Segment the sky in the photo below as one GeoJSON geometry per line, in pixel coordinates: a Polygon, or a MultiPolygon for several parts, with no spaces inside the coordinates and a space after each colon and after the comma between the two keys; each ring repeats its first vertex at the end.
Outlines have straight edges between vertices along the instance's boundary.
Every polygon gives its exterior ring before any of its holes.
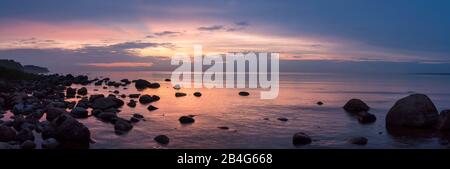
{"type": "Polygon", "coordinates": [[[307,0],[214,0],[194,0],[190,1],[180,0],[79,0],[75,1],[43,0],[36,1],[22,0],[0,0],[0,58],[17,60],[24,63],[45,66],[55,71],[90,70],[166,70],[170,61],[170,57],[180,52],[192,55],[194,44],[203,45],[203,54],[222,54],[230,52],[279,52],[283,71],[321,71],[325,70],[360,71],[399,71],[398,65],[402,67],[401,71],[450,72],[450,1],[446,0],[307,0]],[[360,65],[358,70],[348,69],[349,65],[360,65]]]}

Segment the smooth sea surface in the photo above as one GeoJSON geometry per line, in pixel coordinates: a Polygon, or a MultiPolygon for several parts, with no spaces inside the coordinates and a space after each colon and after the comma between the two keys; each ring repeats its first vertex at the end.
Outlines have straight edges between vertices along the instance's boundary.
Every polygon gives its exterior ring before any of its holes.
{"type": "MultiPolygon", "coordinates": [[[[170,78],[170,72],[162,72],[138,71],[136,72],[97,72],[83,73],[92,78],[108,77],[116,81],[126,78],[132,80],[140,78],[161,84],[160,89],[147,89],[143,91],[137,91],[132,83],[125,91],[122,87],[104,89],[100,86],[88,85],[89,94],[111,94],[115,90],[119,90],[121,94],[141,93],[160,96],[161,100],[152,104],[160,109],[150,112],[146,109],[148,105],[137,104],[136,108],[130,108],[125,104],[118,116],[128,119],[135,113],[143,114],[146,120],[135,124],[133,130],[124,135],[116,135],[112,124],[105,123],[93,117],[79,120],[89,127],[93,139],[97,143],[91,144],[91,148],[164,148],[185,148],[202,149],[217,148],[221,149],[236,148],[267,148],[280,149],[303,148],[448,148],[442,142],[442,138],[432,136],[424,137],[395,136],[388,133],[385,128],[385,116],[392,105],[399,99],[413,93],[423,93],[428,95],[435,104],[439,111],[450,108],[450,75],[391,74],[333,74],[311,73],[280,73],[280,87],[279,96],[272,100],[260,100],[260,89],[199,89],[183,88],[179,90],[173,89],[171,82],[165,82],[164,78],[170,78]],[[370,113],[376,115],[377,121],[372,124],[360,124],[356,118],[341,108],[351,98],[359,98],[366,102],[371,108],[370,113]],[[292,145],[292,136],[297,132],[303,132],[309,134],[313,140],[312,144],[298,147],[292,145]],[[369,141],[365,146],[352,145],[347,142],[351,137],[367,137],[369,141]],[[166,146],[159,145],[153,139],[156,135],[166,134],[170,139],[170,143],[166,146]],[[185,115],[195,115],[195,123],[188,125],[179,124],[178,118],[185,115]],[[243,97],[238,95],[239,91],[249,91],[251,96],[243,97]],[[189,94],[185,97],[175,97],[175,92],[184,92],[189,94]],[[202,97],[196,97],[191,94],[197,91],[202,92],[202,97]],[[276,120],[281,117],[288,118],[286,122],[276,120]],[[315,103],[321,100],[325,105],[320,106],[315,103]],[[220,126],[227,126],[228,130],[219,129],[220,126]]],[[[125,103],[130,100],[127,96],[125,103]]],[[[82,86],[73,86],[78,88],[82,86]]]]}

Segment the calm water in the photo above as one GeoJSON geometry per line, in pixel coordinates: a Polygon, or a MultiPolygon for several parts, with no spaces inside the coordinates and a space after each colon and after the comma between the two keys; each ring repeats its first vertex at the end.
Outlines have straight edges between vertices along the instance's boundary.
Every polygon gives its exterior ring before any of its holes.
{"type": "MultiPolygon", "coordinates": [[[[170,82],[164,82],[163,79],[170,78],[169,72],[92,72],[88,74],[91,78],[103,76],[116,80],[127,78],[131,80],[139,78],[161,83],[161,88],[144,90],[140,93],[160,96],[161,100],[152,104],[160,109],[152,112],[146,110],[147,105],[138,104],[136,108],[129,108],[126,104],[118,115],[127,119],[134,113],[139,113],[145,116],[146,121],[137,122],[132,131],[125,135],[115,135],[113,125],[102,122],[94,118],[90,118],[80,121],[90,128],[92,136],[96,143],[91,145],[92,148],[443,148],[447,146],[439,145],[439,138],[433,137],[421,138],[399,137],[388,134],[384,122],[386,113],[396,100],[415,92],[425,93],[432,99],[439,110],[450,109],[450,76],[400,74],[396,75],[353,75],[285,73],[280,75],[280,93],[278,98],[274,100],[259,100],[259,90],[245,89],[252,94],[248,97],[240,97],[237,93],[243,89],[180,89],[189,96],[177,98],[174,95],[176,90],[172,89],[170,82]],[[343,111],[341,107],[351,98],[360,98],[373,108],[369,111],[377,116],[377,120],[374,124],[365,125],[359,124],[356,118],[343,111]],[[291,144],[293,134],[297,132],[305,132],[313,138],[313,143],[307,146],[295,147],[291,144]],[[369,138],[369,143],[365,146],[357,146],[348,144],[347,139],[362,136],[369,138]],[[154,142],[152,138],[163,133],[171,138],[169,146],[161,146],[154,142]],[[196,115],[194,125],[182,125],[178,122],[178,118],[184,115],[196,115]],[[199,99],[191,94],[196,91],[200,91],[203,95],[199,99]],[[287,123],[276,119],[280,117],[288,118],[287,123]],[[324,101],[324,106],[317,106],[316,101],[324,101]],[[219,126],[228,126],[229,130],[218,129],[219,126]]],[[[109,90],[94,86],[88,86],[89,94],[98,93],[108,94],[116,89],[112,86],[109,90]],[[100,91],[93,91],[96,87],[100,91]]],[[[120,87],[120,94],[138,93],[133,85],[124,90],[120,87]]]]}

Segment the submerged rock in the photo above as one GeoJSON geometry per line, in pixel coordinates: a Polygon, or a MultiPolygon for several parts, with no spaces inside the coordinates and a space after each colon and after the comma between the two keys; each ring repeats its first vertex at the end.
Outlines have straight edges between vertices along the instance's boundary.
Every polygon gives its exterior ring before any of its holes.
{"type": "MultiPolygon", "coordinates": [[[[107,97],[105,98],[99,98],[94,100],[92,107],[94,109],[99,109],[103,110],[111,108],[117,108],[121,106],[117,101],[118,100],[112,97],[107,97]]],[[[123,101],[122,102],[123,104],[123,101]]]]}
{"type": "Polygon", "coordinates": [[[276,118],[280,121],[281,121],[285,122],[289,120],[288,119],[283,117],[279,117],[281,118],[276,118]]]}
{"type": "Polygon", "coordinates": [[[159,96],[154,95],[154,96],[147,95],[143,95],[139,98],[139,102],[142,104],[146,104],[157,101],[160,99],[159,96]]]}
{"type": "Polygon", "coordinates": [[[240,94],[238,95],[243,96],[249,96],[250,94],[250,93],[245,91],[242,91],[238,93],[240,94]]]}
{"type": "Polygon", "coordinates": [[[228,130],[230,128],[225,126],[221,126],[217,128],[224,130],[228,130]]]}
{"type": "Polygon", "coordinates": [[[67,111],[65,109],[59,108],[58,108],[51,107],[47,108],[46,114],[46,118],[48,121],[52,121],[57,117],[63,114],[67,114],[67,111]]]}
{"type": "Polygon", "coordinates": [[[426,95],[422,94],[413,94],[397,101],[394,105],[389,111],[386,117],[386,127],[389,128],[403,127],[422,128],[429,128],[434,126],[438,123],[439,117],[438,111],[433,103],[426,95]]]}
{"type": "Polygon", "coordinates": [[[90,143],[90,132],[88,128],[74,118],[68,115],[60,115],[50,123],[48,130],[47,138],[54,138],[60,142],[62,148],[88,148],[90,143]]]}
{"type": "Polygon", "coordinates": [[[364,137],[355,137],[357,138],[353,138],[349,140],[350,145],[351,144],[360,145],[366,145],[368,143],[368,139],[364,137]]]}
{"type": "Polygon", "coordinates": [[[369,111],[370,107],[365,103],[362,100],[358,99],[351,99],[344,105],[343,109],[350,113],[354,113],[365,112],[369,111]]]}
{"type": "Polygon", "coordinates": [[[169,82],[172,80],[170,79],[166,79],[163,81],[169,82]]]}
{"type": "Polygon", "coordinates": [[[317,105],[320,105],[318,106],[325,104],[321,101],[319,101],[318,100],[317,105]]]}
{"type": "Polygon", "coordinates": [[[136,101],[132,100],[129,100],[131,101],[127,103],[128,106],[133,108],[136,107],[136,101]]]}
{"type": "Polygon", "coordinates": [[[129,94],[128,97],[131,98],[139,98],[140,96],[140,94],[129,94]]]}
{"type": "Polygon", "coordinates": [[[183,116],[179,118],[179,122],[182,124],[190,124],[195,122],[195,119],[189,116],[183,116]]]}
{"type": "Polygon", "coordinates": [[[151,84],[151,83],[146,80],[140,79],[132,81],[136,84],[135,85],[136,89],[141,90],[148,88],[151,84]]]}
{"type": "Polygon", "coordinates": [[[159,135],[155,137],[154,140],[158,143],[164,145],[165,145],[169,144],[170,140],[169,137],[168,137],[165,135],[159,135]]]}
{"type": "Polygon", "coordinates": [[[297,132],[299,133],[295,133],[292,140],[293,145],[303,145],[310,144],[312,141],[312,139],[306,134],[302,132],[297,132]]]}
{"type": "Polygon", "coordinates": [[[134,116],[132,117],[140,118],[138,119],[143,119],[145,117],[143,115],[136,113],[132,115],[134,116]]]}

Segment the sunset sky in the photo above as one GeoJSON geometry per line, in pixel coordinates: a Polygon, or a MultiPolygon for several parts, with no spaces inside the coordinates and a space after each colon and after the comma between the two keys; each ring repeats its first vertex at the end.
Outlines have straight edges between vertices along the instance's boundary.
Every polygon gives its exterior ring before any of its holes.
{"type": "Polygon", "coordinates": [[[447,71],[450,61],[450,1],[446,0],[338,0],[300,0],[296,1],[256,0],[239,1],[235,0],[197,1],[93,0],[62,1],[58,0],[0,0],[0,58],[14,59],[25,63],[45,66],[58,71],[65,69],[95,69],[102,68],[139,69],[144,68],[163,69],[175,53],[182,52],[192,55],[193,45],[202,44],[205,54],[223,54],[228,52],[245,51],[279,52],[284,64],[294,67],[306,63],[329,65],[333,63],[352,64],[376,63],[380,68],[384,65],[400,64],[406,67],[419,65],[424,69],[431,67],[441,67],[440,71],[447,71]]]}

